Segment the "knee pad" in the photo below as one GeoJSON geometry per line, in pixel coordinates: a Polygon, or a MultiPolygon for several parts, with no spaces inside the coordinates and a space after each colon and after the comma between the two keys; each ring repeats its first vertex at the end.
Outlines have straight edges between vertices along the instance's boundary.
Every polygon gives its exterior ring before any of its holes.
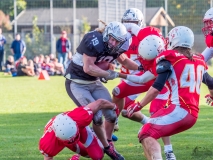
{"type": "Polygon", "coordinates": [[[121,112],[121,114],[123,117],[127,117],[127,110],[124,110],[124,108],[121,112]]]}
{"type": "Polygon", "coordinates": [[[115,123],[117,118],[117,116],[115,112],[116,111],[114,111],[110,109],[104,109],[103,112],[104,116],[106,120],[107,121],[111,123],[115,123]]]}
{"type": "Polygon", "coordinates": [[[116,87],[112,90],[112,94],[115,96],[118,96],[120,93],[120,89],[117,87],[116,87]]]}
{"type": "Polygon", "coordinates": [[[94,115],[93,119],[93,123],[98,126],[102,125],[103,124],[102,115],[102,111],[100,110],[94,115]]]}

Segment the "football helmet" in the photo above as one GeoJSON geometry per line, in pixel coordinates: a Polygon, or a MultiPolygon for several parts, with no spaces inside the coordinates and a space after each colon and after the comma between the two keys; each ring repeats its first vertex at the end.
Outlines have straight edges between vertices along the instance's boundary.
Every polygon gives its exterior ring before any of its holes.
{"type": "Polygon", "coordinates": [[[193,47],[194,43],[194,35],[191,29],[187,27],[183,26],[179,26],[175,27],[169,32],[167,37],[166,40],[167,41],[166,44],[166,48],[170,50],[174,49],[176,47],[183,47],[192,49],[191,48],[193,47]]]}
{"type": "Polygon", "coordinates": [[[112,22],[111,22],[106,26],[104,31],[103,34],[103,41],[107,43],[107,45],[110,37],[110,36],[117,40],[120,43],[116,46],[108,49],[110,50],[109,53],[116,53],[122,45],[126,42],[128,38],[128,34],[126,29],[124,25],[123,24],[119,22],[114,21],[112,22]]]}
{"type": "Polygon", "coordinates": [[[165,50],[165,44],[163,40],[163,39],[156,35],[148,35],[148,36],[144,38],[144,39],[140,41],[138,49],[139,55],[139,56],[145,60],[152,60],[162,52],[165,50]]]}
{"type": "Polygon", "coordinates": [[[204,35],[207,36],[208,34],[212,34],[213,32],[213,8],[210,8],[205,14],[203,19],[204,27],[202,29],[204,35]]]}
{"type": "Polygon", "coordinates": [[[52,127],[56,137],[61,140],[69,143],[73,143],[79,140],[80,136],[78,126],[77,128],[76,122],[71,119],[68,115],[64,114],[60,114],[56,116],[53,122],[52,127]]]}
{"type": "Polygon", "coordinates": [[[136,22],[136,24],[140,27],[146,26],[144,24],[144,17],[142,13],[139,9],[135,8],[130,8],[128,9],[127,9],[123,15],[122,19],[121,20],[122,23],[127,23],[136,22]]]}

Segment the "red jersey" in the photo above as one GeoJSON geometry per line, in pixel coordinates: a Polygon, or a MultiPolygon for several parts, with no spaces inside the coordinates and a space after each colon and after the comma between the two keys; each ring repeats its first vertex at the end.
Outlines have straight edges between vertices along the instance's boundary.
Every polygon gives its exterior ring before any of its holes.
{"type": "MultiPolygon", "coordinates": [[[[139,41],[137,37],[136,36],[132,36],[132,42],[130,46],[129,45],[129,49],[123,54],[126,54],[128,58],[129,58],[134,61],[138,58],[138,51],[139,41]]],[[[123,66],[121,66],[121,68],[120,72],[125,74],[129,74],[132,72],[128,69],[127,69],[123,66]]]]}
{"type": "Polygon", "coordinates": [[[170,89],[171,93],[170,99],[170,103],[177,105],[179,105],[187,110],[193,115],[196,117],[198,116],[199,107],[200,88],[202,81],[203,75],[205,72],[207,68],[206,64],[203,57],[194,55],[193,57],[194,61],[189,60],[188,58],[174,50],[167,50],[169,51],[162,52],[156,59],[156,63],[163,59],[170,61],[172,65],[172,69],[173,71],[171,75],[168,80],[167,84],[170,89]]]}

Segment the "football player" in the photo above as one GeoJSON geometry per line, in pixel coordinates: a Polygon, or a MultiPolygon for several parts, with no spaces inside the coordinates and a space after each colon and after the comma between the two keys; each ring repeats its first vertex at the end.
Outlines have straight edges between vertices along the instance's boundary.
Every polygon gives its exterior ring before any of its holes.
{"type": "MultiPolygon", "coordinates": [[[[126,10],[122,17],[121,21],[123,24],[128,23],[133,23],[137,25],[141,28],[142,28],[145,26],[144,21],[144,17],[142,13],[139,9],[135,8],[130,8],[126,10]]],[[[132,35],[132,41],[130,45],[128,50],[125,52],[126,56],[134,61],[140,66],[140,64],[138,60],[138,51],[137,53],[139,43],[138,39],[134,34],[130,34],[132,35]]],[[[130,95],[119,100],[119,103],[118,100],[114,95],[113,100],[113,102],[115,102],[119,105],[123,105],[127,106],[133,103],[134,103],[135,99],[140,95],[138,94],[134,94],[136,95],[130,95]],[[120,103],[122,104],[119,104],[120,103]]],[[[141,71],[131,70],[127,69],[126,67],[122,65],[120,71],[121,73],[128,74],[139,74],[140,72],[141,71]]],[[[117,122],[114,129],[116,131],[118,131],[119,127],[117,122]]],[[[127,83],[125,80],[121,80],[120,85],[127,83]]],[[[137,116],[141,116],[143,115],[139,115],[137,116]]],[[[145,122],[145,117],[144,120],[145,122]]]]}
{"type": "MultiPolygon", "coordinates": [[[[206,62],[210,60],[213,56],[213,8],[210,8],[205,14],[203,19],[204,27],[202,29],[203,33],[205,37],[205,40],[207,47],[202,53],[202,55],[203,55],[206,62]]],[[[211,105],[212,107],[213,105],[213,92],[210,91],[210,94],[208,94],[205,96],[207,104],[211,105]]]]}
{"type": "Polygon", "coordinates": [[[190,51],[194,43],[194,35],[192,31],[187,27],[183,26],[179,26],[172,29],[168,34],[168,44],[167,51],[163,52],[155,59],[155,63],[157,64],[156,71],[158,75],[153,84],[148,91],[143,99],[137,105],[133,106],[129,106],[127,110],[129,116],[131,116],[134,112],[138,112],[140,110],[155,98],[160,92],[166,83],[171,90],[170,102],[168,108],[161,109],[152,115],[147,123],[143,127],[139,132],[138,137],[143,147],[145,154],[148,159],[162,160],[161,149],[160,145],[157,140],[161,137],[170,136],[186,130],[192,127],[196,122],[198,116],[199,108],[199,104],[200,88],[202,80],[206,80],[203,82],[212,87],[212,82],[206,79],[207,74],[206,71],[207,67],[205,62],[202,56],[195,55],[190,51]]]}
{"type": "MultiPolygon", "coordinates": [[[[79,156],[72,157],[71,160],[78,160],[80,155],[85,157],[89,157],[94,160],[101,160],[104,156],[103,149],[101,143],[98,143],[98,139],[96,137],[92,132],[88,126],[91,122],[94,116],[99,110],[104,109],[109,109],[113,111],[118,110],[115,104],[103,99],[98,100],[93,102],[85,106],[80,107],[73,110],[62,113],[54,117],[46,124],[43,135],[40,139],[39,144],[39,148],[40,152],[44,155],[44,160],[53,160],[53,157],[57,155],[60,151],[64,149],[65,147],[79,154],[79,156]]],[[[109,149],[104,148],[104,151],[109,152],[109,149]]],[[[113,153],[118,154],[117,151],[113,153]]]]}
{"type": "MultiPolygon", "coordinates": [[[[117,77],[118,74],[110,70],[104,71],[95,64],[102,61],[112,62],[116,59],[128,69],[137,70],[139,66],[133,61],[123,54],[129,47],[131,36],[126,30],[125,26],[119,22],[110,22],[105,28],[103,34],[97,31],[93,31],[86,34],[85,35],[77,48],[76,53],[73,57],[70,64],[66,71],[65,75],[66,81],[66,90],[71,99],[74,101],[77,106],[84,106],[100,98],[112,101],[111,96],[109,92],[105,86],[100,82],[98,77],[103,77],[107,80],[111,80],[117,77]]],[[[117,116],[113,110],[107,109],[98,111],[94,116],[93,121],[93,129],[97,136],[100,140],[105,148],[112,148],[111,152],[104,151],[113,159],[124,159],[121,155],[117,153],[115,154],[116,151],[113,145],[112,140],[112,135],[114,128],[115,123],[117,116]],[[102,112],[105,118],[105,123],[103,126],[102,117],[102,112]]]]}

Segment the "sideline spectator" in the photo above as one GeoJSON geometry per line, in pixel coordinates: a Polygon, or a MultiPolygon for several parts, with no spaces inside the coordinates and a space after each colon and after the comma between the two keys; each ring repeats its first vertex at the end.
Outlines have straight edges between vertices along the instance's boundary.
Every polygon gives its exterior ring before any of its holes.
{"type": "Polygon", "coordinates": [[[22,57],[20,60],[20,63],[18,64],[17,71],[17,76],[34,76],[35,75],[34,71],[34,67],[28,65],[26,57],[22,57]]]}
{"type": "Polygon", "coordinates": [[[12,42],[11,47],[11,51],[14,57],[15,62],[16,61],[20,59],[22,57],[23,57],[24,54],[26,50],[26,46],[24,41],[20,39],[22,38],[21,37],[20,34],[17,33],[14,41],[12,42]]]}
{"type": "Polygon", "coordinates": [[[4,36],[2,34],[2,29],[0,26],[0,71],[2,71],[3,62],[4,54],[4,44],[6,44],[6,40],[4,36]]]}
{"type": "Polygon", "coordinates": [[[67,35],[66,31],[62,31],[61,37],[58,39],[56,45],[56,49],[58,53],[58,59],[59,63],[63,64],[64,68],[65,68],[66,63],[67,65],[68,58],[71,59],[71,44],[69,40],[67,39],[67,35]]]}
{"type": "Polygon", "coordinates": [[[39,75],[41,71],[41,64],[39,64],[39,57],[37,56],[35,56],[33,60],[34,69],[35,75],[39,75]]]}
{"type": "Polygon", "coordinates": [[[51,62],[50,64],[50,57],[46,55],[44,61],[41,66],[42,70],[46,70],[50,76],[53,76],[55,73],[54,66],[51,62]]]}
{"type": "Polygon", "coordinates": [[[58,59],[56,58],[55,57],[52,61],[52,62],[54,66],[56,76],[57,75],[63,75],[64,73],[64,68],[62,64],[60,63],[58,63],[58,59]]]}
{"type": "Polygon", "coordinates": [[[14,61],[14,57],[10,55],[10,57],[9,55],[7,61],[6,59],[5,68],[5,76],[7,74],[11,75],[12,74],[13,76],[13,73],[16,73],[15,65],[14,61]]]}

